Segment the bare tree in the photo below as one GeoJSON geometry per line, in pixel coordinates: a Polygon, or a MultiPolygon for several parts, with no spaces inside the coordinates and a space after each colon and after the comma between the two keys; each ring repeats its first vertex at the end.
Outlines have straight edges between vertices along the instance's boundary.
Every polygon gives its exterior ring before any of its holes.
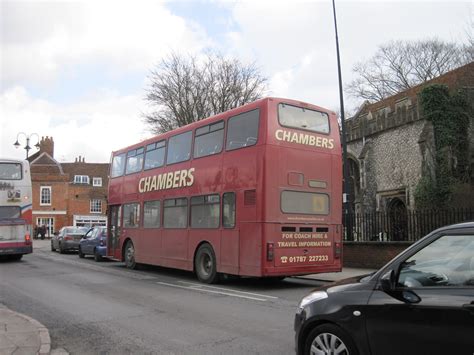
{"type": "Polygon", "coordinates": [[[357,74],[357,78],[348,84],[346,90],[351,96],[372,101],[378,101],[426,81],[434,78],[472,61],[472,57],[468,56],[469,50],[472,55],[472,43],[461,45],[434,39],[412,42],[400,41],[393,41],[379,47],[375,55],[365,62],[357,63],[352,70],[357,74]]]}
{"type": "Polygon", "coordinates": [[[267,84],[267,79],[261,75],[255,64],[246,65],[235,59],[228,59],[218,54],[209,54],[202,60],[192,56],[184,56],[174,53],[160,62],[150,75],[150,86],[147,91],[146,99],[155,111],[144,115],[145,122],[149,125],[154,133],[162,133],[185,125],[256,100],[262,97],[266,90],[267,84]]]}

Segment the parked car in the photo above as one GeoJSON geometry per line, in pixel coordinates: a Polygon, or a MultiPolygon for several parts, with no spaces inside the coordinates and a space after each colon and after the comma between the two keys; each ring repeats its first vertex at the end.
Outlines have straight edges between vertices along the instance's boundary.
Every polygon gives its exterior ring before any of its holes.
{"type": "Polygon", "coordinates": [[[106,256],[107,248],[106,244],[107,240],[107,227],[95,227],[91,229],[84,235],[83,239],[79,242],[78,253],[79,257],[83,258],[87,255],[93,255],[96,262],[97,261],[101,261],[104,256],[106,256]]]}
{"type": "Polygon", "coordinates": [[[59,233],[52,236],[51,243],[51,250],[54,251],[58,250],[60,254],[68,251],[74,251],[78,250],[79,243],[82,238],[89,228],[87,227],[83,227],[67,226],[60,229],[59,233]]]}
{"type": "Polygon", "coordinates": [[[385,355],[398,354],[474,354],[474,222],[470,222],[444,227],[431,233],[407,249],[374,274],[348,279],[319,288],[303,298],[299,305],[295,318],[295,340],[297,354],[381,354],[385,355]]]}

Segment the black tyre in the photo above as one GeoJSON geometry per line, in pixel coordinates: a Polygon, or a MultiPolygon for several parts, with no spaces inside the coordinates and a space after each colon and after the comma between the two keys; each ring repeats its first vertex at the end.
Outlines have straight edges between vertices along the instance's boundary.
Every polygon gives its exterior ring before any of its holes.
{"type": "Polygon", "coordinates": [[[23,255],[21,254],[15,254],[17,255],[12,255],[10,256],[10,260],[18,261],[22,259],[23,255]]]}
{"type": "Polygon", "coordinates": [[[137,269],[137,264],[135,260],[135,252],[133,243],[129,240],[126,244],[124,252],[124,258],[126,267],[130,269],[137,269]]]}
{"type": "Polygon", "coordinates": [[[357,355],[358,353],[356,348],[350,336],[339,327],[331,324],[325,324],[315,327],[309,334],[304,345],[304,354],[324,354],[357,355]]]}
{"type": "Polygon", "coordinates": [[[65,252],[65,251],[62,246],[61,243],[59,243],[58,250],[60,254],[64,254],[65,252]]]}
{"type": "Polygon", "coordinates": [[[51,251],[54,251],[52,252],[56,251],[56,248],[54,248],[53,243],[53,241],[51,241],[51,251]]]}
{"type": "Polygon", "coordinates": [[[78,249],[78,254],[79,258],[84,258],[85,256],[85,255],[82,251],[80,245],[78,249]]]}
{"type": "Polygon", "coordinates": [[[212,247],[208,244],[204,244],[199,247],[194,262],[195,271],[198,278],[201,282],[210,284],[219,282],[219,275],[217,272],[217,267],[215,254],[212,247]]]}
{"type": "Polygon", "coordinates": [[[99,262],[103,260],[101,255],[99,253],[97,249],[94,249],[94,260],[97,262],[99,262]]]}

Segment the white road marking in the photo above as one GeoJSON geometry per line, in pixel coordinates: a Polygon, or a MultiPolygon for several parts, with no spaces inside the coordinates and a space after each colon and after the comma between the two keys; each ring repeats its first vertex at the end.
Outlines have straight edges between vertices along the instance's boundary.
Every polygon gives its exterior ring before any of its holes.
{"type": "Polygon", "coordinates": [[[192,285],[197,288],[198,287],[203,287],[221,290],[226,291],[235,292],[250,295],[268,298],[278,299],[278,297],[261,294],[253,293],[249,292],[239,291],[238,290],[225,288],[213,286],[194,283],[183,281],[178,281],[178,282],[187,284],[192,285]]]}
{"type": "Polygon", "coordinates": [[[241,298],[249,299],[259,301],[266,301],[269,299],[253,297],[242,295],[225,292],[216,291],[205,289],[200,287],[184,286],[169,283],[161,282],[157,282],[157,284],[179,288],[196,291],[205,292],[224,295],[241,298]]]}

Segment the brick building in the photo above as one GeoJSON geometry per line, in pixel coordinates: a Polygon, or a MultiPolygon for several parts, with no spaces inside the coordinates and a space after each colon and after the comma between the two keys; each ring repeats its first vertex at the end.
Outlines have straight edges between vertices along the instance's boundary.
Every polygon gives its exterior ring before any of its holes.
{"type": "Polygon", "coordinates": [[[54,142],[52,137],[42,137],[39,143],[40,147],[38,152],[28,158],[31,168],[33,195],[33,225],[45,224],[48,228],[50,235],[64,226],[73,225],[79,226],[100,225],[106,225],[107,192],[109,163],[86,163],[84,158],[79,156],[73,163],[61,163],[54,159],[54,142]]]}

